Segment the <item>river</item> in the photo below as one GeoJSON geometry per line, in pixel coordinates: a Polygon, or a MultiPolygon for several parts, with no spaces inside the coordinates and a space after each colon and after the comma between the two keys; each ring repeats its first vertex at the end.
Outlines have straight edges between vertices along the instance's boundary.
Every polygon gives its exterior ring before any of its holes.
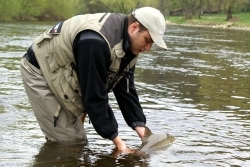
{"type": "MultiPolygon", "coordinates": [[[[179,26],[173,25],[168,26],[164,37],[169,49],[165,51],[153,45],[151,51],[141,54],[135,74],[135,79],[139,97],[147,119],[147,125],[154,133],[167,132],[175,137],[174,143],[165,149],[149,152],[144,155],[124,154],[117,157],[112,155],[113,149],[112,142],[101,138],[94,130],[92,124],[86,123],[85,127],[89,141],[88,145],[64,145],[47,143],[37,123],[22,84],[19,67],[20,59],[32,42],[32,40],[55,23],[49,22],[12,22],[4,23],[0,22],[0,119],[0,166],[8,167],[15,166],[94,166],[99,167],[108,166],[126,167],[130,166],[141,167],[185,167],[189,166],[212,167],[218,166],[223,167],[250,167],[250,78],[249,74],[250,64],[250,31],[179,26]]],[[[114,96],[110,93],[110,103],[119,124],[120,135],[130,147],[137,149],[140,145],[140,141],[135,132],[127,126],[116,102],[114,96]]]]}

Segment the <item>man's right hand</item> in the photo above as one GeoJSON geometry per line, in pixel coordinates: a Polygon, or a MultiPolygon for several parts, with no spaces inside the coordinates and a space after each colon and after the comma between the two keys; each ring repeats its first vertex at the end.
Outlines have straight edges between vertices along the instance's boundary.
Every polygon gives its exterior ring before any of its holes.
{"type": "Polygon", "coordinates": [[[117,156],[122,153],[133,153],[136,151],[132,149],[131,149],[128,147],[127,147],[126,143],[122,140],[120,136],[118,135],[114,140],[113,138],[113,143],[114,143],[116,147],[114,152],[113,153],[114,156],[117,156]]]}
{"type": "Polygon", "coordinates": [[[113,142],[115,145],[117,150],[122,151],[127,149],[126,143],[122,140],[120,136],[118,135],[114,140],[113,138],[113,142]]]}

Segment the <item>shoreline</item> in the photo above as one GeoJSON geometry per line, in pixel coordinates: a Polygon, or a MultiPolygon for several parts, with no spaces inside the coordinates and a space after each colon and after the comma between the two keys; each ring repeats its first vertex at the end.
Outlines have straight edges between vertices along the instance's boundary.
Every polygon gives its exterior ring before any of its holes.
{"type": "Polygon", "coordinates": [[[209,24],[200,24],[186,23],[180,24],[171,22],[167,20],[166,23],[166,25],[176,25],[183,26],[196,27],[200,27],[217,28],[224,29],[239,30],[250,31],[250,27],[244,26],[239,26],[233,24],[235,23],[229,22],[225,24],[220,25],[218,24],[219,25],[209,24]]]}

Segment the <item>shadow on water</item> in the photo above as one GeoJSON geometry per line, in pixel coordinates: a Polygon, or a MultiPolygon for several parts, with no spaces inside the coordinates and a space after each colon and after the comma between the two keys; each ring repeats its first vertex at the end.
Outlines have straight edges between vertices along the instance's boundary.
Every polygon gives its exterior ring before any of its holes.
{"type": "Polygon", "coordinates": [[[87,145],[79,145],[81,144],[73,145],[66,145],[50,142],[46,142],[41,148],[38,154],[34,158],[34,163],[31,165],[35,167],[54,166],[76,166],[93,167],[91,166],[100,167],[109,166],[118,167],[122,167],[135,166],[146,167],[148,166],[147,159],[147,155],[136,154],[121,154],[117,155],[116,151],[114,150],[110,153],[106,151],[102,151],[98,152],[90,149],[87,145]]]}

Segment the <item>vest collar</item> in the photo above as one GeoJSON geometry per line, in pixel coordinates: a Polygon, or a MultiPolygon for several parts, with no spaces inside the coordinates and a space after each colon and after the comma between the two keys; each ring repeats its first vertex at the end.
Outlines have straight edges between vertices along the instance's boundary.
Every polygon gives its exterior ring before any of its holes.
{"type": "Polygon", "coordinates": [[[131,44],[130,39],[128,32],[128,19],[127,16],[124,22],[123,35],[123,50],[125,53],[129,51],[129,48],[131,44]]]}

